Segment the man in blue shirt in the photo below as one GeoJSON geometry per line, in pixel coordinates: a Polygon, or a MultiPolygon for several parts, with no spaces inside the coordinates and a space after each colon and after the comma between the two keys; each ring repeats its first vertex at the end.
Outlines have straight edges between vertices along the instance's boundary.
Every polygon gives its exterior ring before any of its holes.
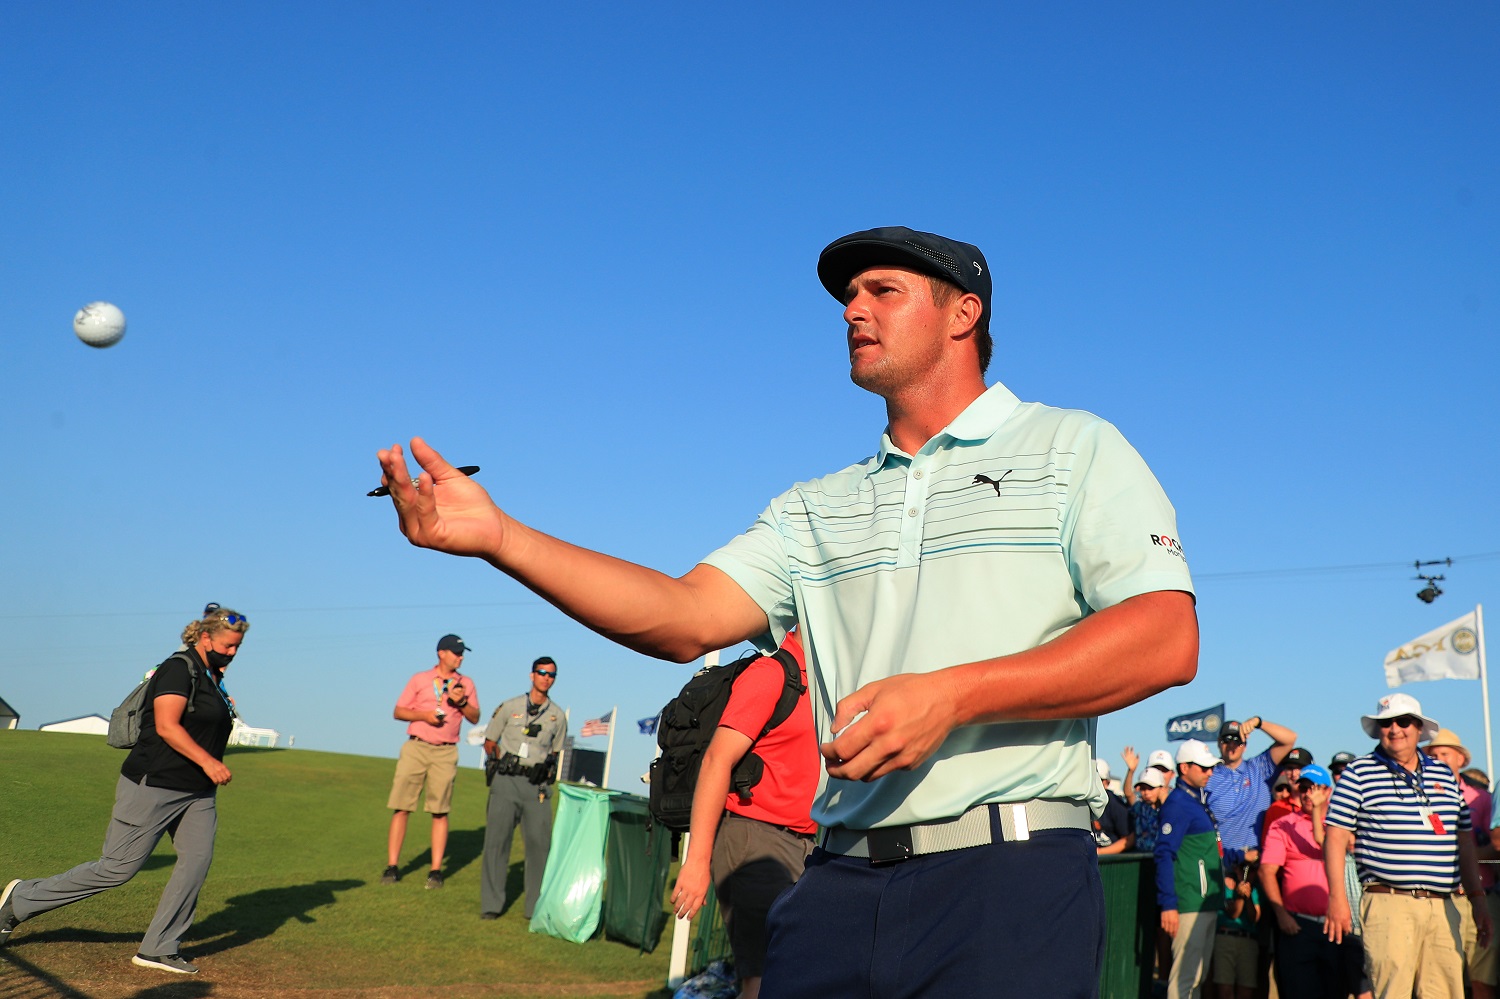
{"type": "Polygon", "coordinates": [[[764,996],[981,994],[1004,982],[1016,994],[1087,997],[1096,991],[1103,941],[1102,894],[1089,826],[1106,799],[1090,759],[1097,717],[1194,677],[1198,630],[1192,588],[1172,508],[1150,470],[1114,427],[1090,414],[1026,403],[983,377],[991,355],[989,266],[977,246],[892,226],[849,235],[826,247],[817,265],[820,282],[840,301],[852,381],[884,399],[888,421],[876,455],[778,496],[747,531],[678,579],[563,542],[518,523],[496,507],[482,487],[417,438],[411,448],[425,474],[413,481],[399,445],[378,454],[402,531],[413,544],[487,560],[592,629],[644,654],[680,662],[750,639],[769,653],[797,621],[803,629],[811,696],[827,777],[812,814],[826,832],[803,877],[771,914],[764,996]]]}
{"type": "Polygon", "coordinates": [[[1243,722],[1225,722],[1218,735],[1218,747],[1223,763],[1215,769],[1208,786],[1224,849],[1244,852],[1246,860],[1254,861],[1258,856],[1263,817],[1271,802],[1272,786],[1279,764],[1295,746],[1297,735],[1295,731],[1254,716],[1243,722]],[[1255,757],[1245,758],[1248,739],[1258,729],[1273,739],[1273,745],[1255,757]]]}

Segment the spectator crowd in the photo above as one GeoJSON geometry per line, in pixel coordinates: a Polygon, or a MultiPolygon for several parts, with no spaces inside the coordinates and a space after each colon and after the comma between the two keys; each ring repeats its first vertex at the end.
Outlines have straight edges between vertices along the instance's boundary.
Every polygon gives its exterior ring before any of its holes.
{"type": "Polygon", "coordinates": [[[1214,746],[1194,739],[1149,754],[1144,770],[1134,747],[1123,747],[1124,778],[1116,779],[1107,760],[1095,761],[1110,800],[1093,828],[1099,854],[1144,853],[1152,859],[1156,912],[1155,992],[1176,999],[1210,995],[1214,999],[1395,999],[1399,997],[1492,999],[1500,973],[1500,959],[1491,930],[1497,906],[1491,784],[1457,734],[1424,715],[1418,701],[1405,693],[1385,695],[1360,724],[1377,745],[1364,756],[1341,750],[1320,766],[1290,728],[1257,716],[1221,725],[1214,746]],[[1257,731],[1272,743],[1257,754],[1247,752],[1257,731]]]}

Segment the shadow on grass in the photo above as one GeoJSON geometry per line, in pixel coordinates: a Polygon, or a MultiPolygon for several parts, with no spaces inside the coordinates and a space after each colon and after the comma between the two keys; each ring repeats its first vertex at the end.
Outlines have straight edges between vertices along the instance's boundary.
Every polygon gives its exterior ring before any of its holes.
{"type": "MultiPolygon", "coordinates": [[[[291,920],[307,923],[316,922],[310,911],[335,902],[337,892],[361,886],[366,882],[351,879],[265,889],[227,899],[227,907],[191,927],[184,941],[185,956],[191,959],[219,953],[267,937],[291,920]]],[[[127,933],[99,931],[64,927],[26,935],[24,943],[66,942],[75,943],[114,943],[139,942],[143,929],[127,933]]],[[[6,953],[7,960],[15,955],[6,953]]],[[[180,995],[175,992],[160,995],[180,995]]]]}
{"type": "Polygon", "coordinates": [[[336,902],[336,893],[362,886],[365,882],[352,879],[319,881],[310,884],[270,888],[229,898],[226,907],[192,928],[187,935],[191,941],[188,948],[193,957],[203,957],[223,952],[269,936],[286,923],[293,920],[309,924],[317,921],[309,912],[336,902]]]}
{"type": "Polygon", "coordinates": [[[60,980],[10,951],[0,951],[0,994],[7,996],[50,996],[54,995],[71,999],[89,999],[86,994],[76,991],[60,980]],[[52,990],[44,993],[38,989],[52,990]]]}
{"type": "Polygon", "coordinates": [[[176,981],[146,988],[132,994],[131,999],[203,999],[213,994],[213,987],[211,983],[199,980],[176,981]]]}
{"type": "MultiPolygon", "coordinates": [[[[444,862],[444,875],[449,878],[479,858],[483,850],[484,828],[450,831],[444,862]]],[[[399,869],[403,878],[413,874],[421,874],[424,878],[431,867],[431,851],[430,846],[399,869]]]]}

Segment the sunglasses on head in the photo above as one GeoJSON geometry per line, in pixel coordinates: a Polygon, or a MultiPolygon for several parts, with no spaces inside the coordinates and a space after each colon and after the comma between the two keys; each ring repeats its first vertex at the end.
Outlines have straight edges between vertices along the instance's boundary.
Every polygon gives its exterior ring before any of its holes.
{"type": "Polygon", "coordinates": [[[247,619],[242,615],[235,613],[227,613],[222,616],[222,621],[226,624],[231,626],[243,623],[247,623],[247,619]]]}
{"type": "Polygon", "coordinates": [[[1398,727],[1410,729],[1421,727],[1422,723],[1421,720],[1408,715],[1404,715],[1393,718],[1376,720],[1378,728],[1384,729],[1393,725],[1398,727]]]}
{"type": "Polygon", "coordinates": [[[557,674],[555,670],[549,671],[538,668],[534,668],[532,673],[549,678],[555,678],[557,674]]]}

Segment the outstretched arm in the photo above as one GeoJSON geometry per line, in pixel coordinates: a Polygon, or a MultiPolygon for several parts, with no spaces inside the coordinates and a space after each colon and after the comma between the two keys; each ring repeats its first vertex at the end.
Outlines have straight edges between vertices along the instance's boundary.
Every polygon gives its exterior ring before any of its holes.
{"type": "Polygon", "coordinates": [[[1037,720],[1091,717],[1123,708],[1171,686],[1189,683],[1197,673],[1198,627],[1192,595],[1177,590],[1140,594],[1092,615],[1048,643],[1020,653],[921,674],[901,674],[869,683],[838,702],[832,728],[841,734],[821,747],[830,777],[869,781],[897,770],[915,768],[934,753],[955,727],[1007,720],[1037,720]]]}
{"type": "Polygon", "coordinates": [[[767,630],[766,614],[724,572],[701,564],[679,578],[570,544],[532,529],[505,514],[474,479],[458,471],[419,438],[412,439],[411,450],[424,472],[413,484],[400,444],[377,452],[401,531],[413,545],[453,554],[484,559],[590,629],[630,649],[659,658],[686,663],[710,650],[728,647],[767,630]]]}

